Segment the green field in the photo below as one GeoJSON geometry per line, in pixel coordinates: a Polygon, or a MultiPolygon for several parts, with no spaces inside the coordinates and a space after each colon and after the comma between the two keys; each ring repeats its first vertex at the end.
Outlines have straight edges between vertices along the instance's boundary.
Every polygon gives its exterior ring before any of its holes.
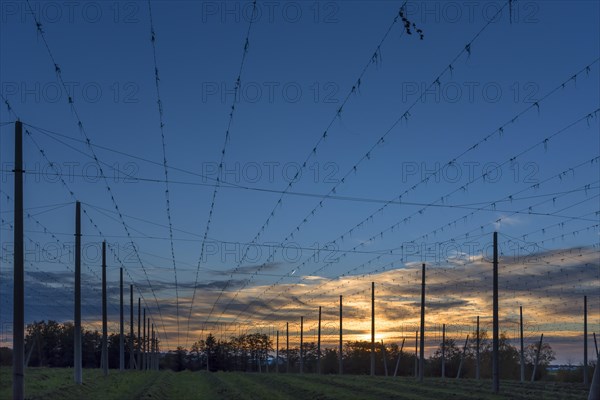
{"type": "MultiPolygon", "coordinates": [[[[84,384],[77,387],[72,384],[72,369],[29,368],[26,372],[26,399],[100,400],[119,399],[127,400],[144,399],[270,399],[274,400],[293,399],[316,399],[320,400],[349,399],[409,399],[420,400],[433,399],[437,400],[452,399],[456,400],[469,399],[587,399],[587,392],[581,384],[546,383],[542,382],[522,384],[510,381],[501,382],[501,395],[490,395],[491,381],[426,379],[422,385],[411,378],[396,378],[386,377],[282,374],[181,372],[125,372],[111,371],[108,377],[104,378],[99,370],[84,370],[84,384]]],[[[0,399],[11,399],[11,369],[1,368],[0,373],[0,399]]]]}

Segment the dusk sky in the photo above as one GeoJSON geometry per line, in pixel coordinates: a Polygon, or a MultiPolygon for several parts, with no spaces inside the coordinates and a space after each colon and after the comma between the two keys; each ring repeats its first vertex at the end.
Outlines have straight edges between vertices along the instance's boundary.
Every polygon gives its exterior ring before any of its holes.
{"type": "Polygon", "coordinates": [[[120,266],[157,325],[163,349],[187,346],[211,332],[224,338],[243,331],[282,332],[289,321],[295,341],[302,315],[309,340],[314,339],[318,307],[322,305],[326,343],[333,345],[338,336],[338,295],[344,295],[346,339],[370,339],[370,286],[376,281],[377,339],[390,343],[413,337],[419,322],[420,264],[427,264],[427,352],[438,346],[443,322],[458,342],[474,329],[476,316],[491,333],[492,309],[492,233],[498,231],[500,250],[500,329],[516,340],[520,304],[524,312],[527,344],[537,341],[541,332],[557,354],[557,363],[580,363],[583,358],[583,297],[588,296],[589,332],[600,333],[600,48],[599,3],[595,1],[407,2],[390,1],[302,2],[151,1],[151,14],[146,2],[74,2],[2,1],[0,22],[0,133],[1,195],[0,341],[9,346],[12,334],[12,284],[14,120],[24,123],[26,291],[25,320],[73,320],[73,245],[75,201],[83,202],[83,320],[87,329],[100,329],[100,242],[108,241],[109,330],[118,331],[118,279],[120,266]]]}

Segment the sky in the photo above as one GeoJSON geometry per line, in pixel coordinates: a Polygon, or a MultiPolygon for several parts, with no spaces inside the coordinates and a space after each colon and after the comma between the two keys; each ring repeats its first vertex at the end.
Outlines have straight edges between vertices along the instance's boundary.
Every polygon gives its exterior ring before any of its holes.
{"type": "Polygon", "coordinates": [[[600,332],[599,255],[600,136],[598,128],[600,51],[599,4],[593,1],[407,2],[388,1],[310,2],[177,2],[70,2],[2,1],[0,12],[0,134],[1,194],[0,341],[9,345],[12,332],[12,281],[14,120],[24,122],[26,290],[26,322],[43,319],[72,320],[74,201],[82,202],[84,326],[100,329],[100,241],[108,242],[109,328],[117,332],[119,267],[155,322],[164,349],[187,346],[212,331],[222,337],[249,331],[282,332],[287,321],[298,334],[300,316],[306,317],[305,329],[314,336],[318,307],[323,306],[326,343],[336,342],[338,295],[344,295],[346,338],[369,339],[371,281],[376,283],[377,338],[391,343],[413,335],[418,322],[421,263],[427,264],[427,351],[438,344],[441,323],[459,340],[472,330],[479,315],[485,328],[491,324],[491,247],[493,231],[498,231],[500,255],[500,326],[514,339],[519,307],[523,306],[527,341],[533,343],[542,332],[557,353],[557,362],[579,363],[583,358],[583,296],[588,296],[589,332],[600,332]]]}

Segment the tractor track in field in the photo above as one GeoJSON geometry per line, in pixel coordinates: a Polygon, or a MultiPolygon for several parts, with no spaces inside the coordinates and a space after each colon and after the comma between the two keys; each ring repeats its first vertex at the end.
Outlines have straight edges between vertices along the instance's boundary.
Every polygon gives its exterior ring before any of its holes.
{"type": "Polygon", "coordinates": [[[417,390],[410,386],[405,384],[396,385],[391,382],[373,381],[368,384],[362,379],[354,381],[350,381],[339,377],[335,376],[330,379],[325,380],[324,384],[339,387],[343,387],[354,391],[359,390],[364,391],[366,387],[371,396],[377,396],[377,398],[397,399],[426,400],[431,399],[431,391],[425,389],[417,390]],[[405,395],[409,392],[410,396],[405,395]]]}
{"type": "MultiPolygon", "coordinates": [[[[100,370],[84,370],[84,380],[82,385],[73,384],[72,369],[30,369],[28,373],[28,384],[26,388],[26,399],[31,400],[156,400],[166,399],[231,400],[305,400],[424,400],[428,399],[443,400],[472,400],[476,399],[497,400],[586,400],[589,391],[580,383],[500,381],[500,394],[494,395],[491,390],[491,380],[425,378],[423,384],[410,377],[391,377],[360,375],[334,375],[219,372],[213,373],[184,371],[179,373],[168,371],[111,371],[105,378],[100,370]]],[[[4,385],[0,385],[0,398],[11,399],[10,379],[3,379],[4,385]]],[[[8,371],[0,371],[6,375],[8,371]]]]}
{"type": "Polygon", "coordinates": [[[342,389],[355,395],[359,394],[365,398],[379,399],[383,398],[388,399],[397,399],[426,400],[431,399],[431,393],[427,391],[419,391],[418,393],[407,386],[400,387],[387,385],[382,385],[382,382],[376,382],[377,385],[373,385],[372,382],[367,382],[362,379],[355,381],[349,381],[335,376],[330,377],[318,377],[313,383],[318,383],[322,388],[333,387],[338,389],[342,389]],[[410,395],[408,398],[405,393],[410,388],[410,395]]]}
{"type": "MultiPolygon", "coordinates": [[[[395,394],[395,398],[402,399],[406,398],[415,399],[430,399],[433,397],[438,400],[453,400],[458,399],[465,400],[472,399],[474,400],[482,398],[477,394],[471,394],[468,390],[462,389],[458,390],[437,382],[433,385],[426,380],[425,384],[421,384],[416,380],[411,378],[400,381],[394,378],[386,379],[379,377],[372,379],[369,377],[362,377],[357,381],[349,381],[345,380],[340,383],[352,386],[358,384],[368,384],[369,387],[373,387],[380,391],[384,390],[395,394]]],[[[339,377],[334,377],[332,381],[341,380],[339,377]]]]}
{"type": "Polygon", "coordinates": [[[346,399],[371,399],[390,398],[391,393],[373,388],[366,388],[361,385],[355,385],[343,384],[336,382],[325,380],[321,377],[317,378],[309,375],[290,375],[289,379],[294,381],[299,384],[303,384],[306,383],[312,387],[319,388],[318,392],[331,392],[332,388],[335,394],[332,398],[337,399],[341,398],[346,399]]]}
{"type": "Polygon", "coordinates": [[[292,375],[281,374],[275,377],[258,376],[258,380],[262,380],[267,384],[276,385],[277,389],[294,399],[331,400],[336,400],[341,398],[346,399],[352,397],[338,396],[348,393],[341,393],[337,396],[333,396],[322,391],[315,390],[306,386],[312,386],[313,382],[301,382],[299,386],[297,381],[293,380],[292,375]]]}
{"type": "Polygon", "coordinates": [[[237,374],[228,374],[222,376],[226,377],[230,384],[244,389],[244,393],[252,393],[251,399],[256,399],[287,400],[291,398],[287,394],[283,392],[275,385],[276,381],[273,380],[274,376],[265,375],[264,379],[260,379],[254,374],[247,374],[243,375],[237,374]]]}
{"type": "Polygon", "coordinates": [[[130,399],[135,400],[164,399],[169,399],[173,382],[174,374],[173,372],[168,372],[164,373],[159,373],[156,379],[150,378],[142,388],[138,391],[139,392],[130,399]]]}

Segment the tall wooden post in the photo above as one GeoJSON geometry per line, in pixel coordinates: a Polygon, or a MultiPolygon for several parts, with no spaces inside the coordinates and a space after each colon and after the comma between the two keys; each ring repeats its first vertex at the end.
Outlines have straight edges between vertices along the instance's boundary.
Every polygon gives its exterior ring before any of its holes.
{"type": "Polygon", "coordinates": [[[497,232],[493,232],[493,237],[493,357],[492,364],[493,386],[493,393],[499,393],[499,379],[500,375],[499,366],[499,333],[498,288],[498,249],[497,232]]]}
{"type": "Polygon", "coordinates": [[[469,338],[469,335],[467,335],[461,356],[458,370],[457,374],[456,379],[459,379],[461,374],[462,368],[467,347],[469,338]]]}
{"type": "Polygon", "coordinates": [[[386,377],[388,376],[387,357],[385,345],[382,339],[381,344],[382,355],[384,367],[384,373],[386,377]]]}
{"type": "Polygon", "coordinates": [[[523,313],[522,306],[520,306],[520,376],[521,382],[525,382],[525,367],[524,346],[523,322],[523,313]]]}
{"type": "Polygon", "coordinates": [[[152,357],[151,338],[150,322],[150,318],[148,316],[147,321],[147,340],[146,347],[147,351],[146,362],[146,370],[150,370],[151,368],[152,357]]]}
{"type": "Polygon", "coordinates": [[[261,355],[259,351],[257,351],[257,356],[256,358],[258,370],[259,373],[262,373],[262,364],[261,355]]]}
{"type": "Polygon", "coordinates": [[[16,400],[22,400],[24,397],[24,362],[25,354],[24,337],[25,333],[24,328],[24,246],[23,236],[24,234],[23,227],[23,180],[22,135],[22,125],[21,121],[15,121],[15,150],[14,159],[15,165],[14,176],[14,264],[13,312],[13,398],[16,400]]]}
{"type": "Polygon", "coordinates": [[[396,377],[398,372],[399,367],[403,349],[405,342],[406,338],[404,336],[400,350],[398,354],[398,357],[394,373],[394,377],[396,377]]]}
{"type": "Polygon", "coordinates": [[[134,285],[130,284],[130,326],[129,349],[130,353],[129,362],[129,369],[135,369],[135,358],[134,354],[135,350],[134,345],[134,314],[133,291],[133,286],[134,285]]]}
{"type": "Polygon", "coordinates": [[[156,334],[154,338],[154,342],[157,344],[154,347],[154,352],[156,353],[155,364],[156,365],[155,369],[158,371],[160,368],[160,349],[158,343],[158,327],[156,327],[156,334]]]}
{"type": "Polygon", "coordinates": [[[375,284],[376,283],[372,282],[371,293],[372,294],[371,299],[371,339],[371,354],[370,361],[371,363],[370,368],[370,372],[371,376],[375,376],[375,284]]]}
{"type": "Polygon", "coordinates": [[[599,362],[597,362],[594,369],[594,372],[588,396],[588,400],[596,400],[600,398],[600,367],[598,363],[599,362]]]}
{"type": "Polygon", "coordinates": [[[289,373],[290,371],[290,367],[289,340],[289,322],[286,322],[286,373],[289,373]]]}
{"type": "Polygon", "coordinates": [[[424,357],[425,335],[425,262],[422,265],[422,274],[421,297],[421,305],[420,328],[420,346],[419,369],[419,380],[422,382],[424,378],[424,357]]]}
{"type": "Polygon", "coordinates": [[[536,353],[535,359],[534,366],[531,378],[531,382],[534,382],[538,364],[539,360],[539,356],[541,351],[543,340],[543,334],[542,332],[536,353]]]}
{"type": "Polygon", "coordinates": [[[156,333],[154,324],[152,321],[151,325],[152,329],[151,346],[152,350],[151,357],[151,363],[149,367],[150,370],[154,369],[153,364],[154,366],[155,361],[156,353],[155,355],[156,350],[156,346],[155,348],[156,343],[155,338],[156,340],[156,333]]]}
{"type": "Polygon", "coordinates": [[[476,379],[479,380],[480,378],[480,318],[481,317],[477,316],[476,337],[476,379]]]}
{"type": "Polygon", "coordinates": [[[583,382],[586,387],[589,385],[588,366],[588,337],[587,314],[587,296],[584,296],[584,330],[583,334],[584,342],[584,360],[583,365],[584,363],[583,376],[583,382]]]}
{"type": "Polygon", "coordinates": [[[446,340],[445,336],[446,332],[445,324],[443,324],[442,331],[442,345],[441,364],[441,377],[445,379],[445,352],[446,340]]]}
{"type": "Polygon", "coordinates": [[[304,361],[303,339],[303,325],[304,319],[303,321],[303,316],[301,316],[300,329],[300,371],[301,375],[303,373],[304,361]]]}
{"type": "MultiPolygon", "coordinates": [[[[262,356],[261,354],[259,357],[262,363],[264,360],[265,366],[265,371],[268,375],[269,371],[269,364],[267,361],[267,350],[266,346],[264,347],[265,353],[265,358],[263,361],[262,356]]],[[[267,341],[269,340],[269,336],[267,333],[267,341]]]]}
{"type": "Polygon", "coordinates": [[[150,370],[154,370],[156,368],[154,367],[155,361],[155,350],[156,352],[155,343],[155,336],[154,323],[152,323],[151,328],[151,357],[150,370]]]}
{"type": "Polygon", "coordinates": [[[148,364],[148,370],[150,370],[151,371],[153,367],[152,366],[154,363],[154,322],[151,322],[150,318],[148,318],[148,332],[152,332],[151,336],[150,337],[150,342],[147,347],[150,347],[150,360],[148,364]]]}
{"type": "Polygon", "coordinates": [[[419,361],[418,350],[419,338],[418,340],[419,333],[418,329],[415,333],[415,369],[414,374],[415,378],[418,378],[418,373],[419,361]]]}
{"type": "Polygon", "coordinates": [[[339,322],[340,320],[339,337],[339,349],[338,347],[339,369],[338,371],[341,376],[343,373],[343,307],[343,297],[344,296],[340,295],[339,322]]]}
{"type": "Polygon", "coordinates": [[[119,370],[123,372],[125,368],[124,339],[124,308],[123,275],[123,269],[121,266],[120,271],[120,312],[119,335],[119,370]]]}
{"type": "Polygon", "coordinates": [[[141,339],[141,298],[138,298],[138,308],[137,329],[137,370],[141,370],[142,369],[141,350],[142,346],[141,339]]]}
{"type": "Polygon", "coordinates": [[[321,306],[319,306],[318,326],[318,330],[317,351],[317,373],[320,374],[321,372],[321,322],[322,310],[321,306]]]}
{"type": "Polygon", "coordinates": [[[81,211],[80,202],[76,201],[75,224],[75,265],[74,312],[74,382],[78,385],[82,384],[82,346],[81,323],[81,211]]]}
{"type": "Polygon", "coordinates": [[[276,333],[276,355],[275,372],[278,373],[279,371],[279,330],[277,330],[276,333]]]}
{"type": "Polygon", "coordinates": [[[106,259],[106,241],[103,241],[102,244],[102,365],[104,377],[108,375],[108,343],[107,320],[107,293],[106,270],[107,266],[106,259]]]}
{"type": "Polygon", "coordinates": [[[24,366],[25,369],[29,367],[29,362],[32,354],[35,347],[38,347],[38,351],[40,351],[39,348],[40,347],[39,340],[39,334],[35,333],[33,338],[31,347],[30,348],[25,357],[24,366]]]}
{"type": "MultiPolygon", "coordinates": [[[[265,369],[266,373],[269,373],[268,353],[268,346],[265,342],[264,350],[265,354],[265,361],[264,359],[265,365],[265,369]]],[[[269,336],[267,333],[267,343],[269,340],[269,336]]]]}
{"type": "MultiPolygon", "coordinates": [[[[210,352],[207,348],[206,353],[206,371],[209,372],[210,370],[210,352]]],[[[260,368],[260,364],[259,362],[259,366],[260,368]]]]}
{"type": "Polygon", "coordinates": [[[156,327],[155,334],[155,370],[157,371],[159,370],[160,358],[159,344],[158,331],[158,327],[156,327]]]}
{"type": "Polygon", "coordinates": [[[142,351],[142,370],[146,370],[147,362],[147,351],[146,342],[147,334],[146,325],[147,327],[146,318],[146,308],[144,308],[143,313],[143,334],[141,339],[142,351]]]}

